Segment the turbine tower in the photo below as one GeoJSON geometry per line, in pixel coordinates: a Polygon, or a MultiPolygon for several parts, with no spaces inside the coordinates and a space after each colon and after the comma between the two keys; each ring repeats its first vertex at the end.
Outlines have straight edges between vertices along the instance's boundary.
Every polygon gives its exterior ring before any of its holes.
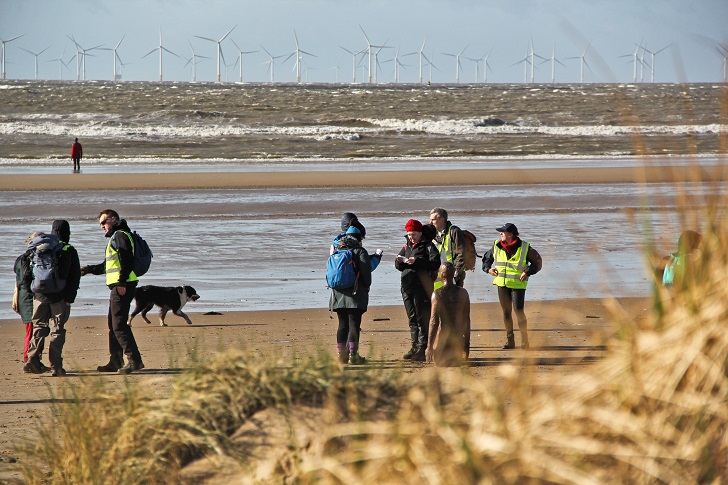
{"type": "Polygon", "coordinates": [[[555,48],[556,47],[552,48],[552,55],[550,59],[546,59],[542,62],[546,62],[551,61],[551,84],[555,84],[555,67],[556,63],[557,63],[565,67],[566,67],[560,60],[555,57],[555,48]]]}
{"type": "Polygon", "coordinates": [[[116,81],[120,78],[117,74],[117,59],[119,64],[123,64],[119,55],[117,51],[120,45],[124,39],[126,34],[124,34],[120,40],[114,48],[98,48],[101,50],[113,51],[113,68],[112,81],[116,81]]]}
{"type": "Polygon", "coordinates": [[[643,48],[646,52],[650,53],[651,57],[650,70],[651,68],[651,83],[654,83],[654,66],[655,56],[671,46],[671,44],[670,44],[655,52],[653,52],[643,47],[643,48]]]}
{"type": "MultiPolygon", "coordinates": [[[[365,37],[367,43],[368,67],[368,83],[372,83],[372,48],[376,48],[379,49],[375,55],[384,48],[387,48],[386,44],[381,46],[377,45],[372,45],[370,41],[363,28],[359,25],[360,29],[365,37]]],[[[376,69],[376,66],[373,68],[376,69]]],[[[376,79],[376,76],[373,78],[376,79]]]]}
{"type": "Polygon", "coordinates": [[[719,44],[716,48],[717,52],[722,58],[722,69],[723,81],[724,83],[728,82],[728,44],[719,44]]]}
{"type": "Polygon", "coordinates": [[[620,58],[629,57],[633,58],[633,83],[637,83],[637,65],[639,61],[638,54],[641,48],[641,44],[635,44],[635,49],[633,53],[624,55],[618,56],[620,58]]]}
{"type": "Polygon", "coordinates": [[[585,57],[590,47],[590,42],[584,50],[580,56],[570,57],[565,59],[580,59],[580,83],[584,83],[584,65],[591,71],[591,69],[586,61],[585,57]]]}
{"type": "Polygon", "coordinates": [[[52,46],[49,46],[37,53],[35,53],[27,49],[20,47],[20,49],[34,56],[34,62],[35,80],[38,80],[38,57],[44,52],[50,48],[52,46]]]}
{"type": "Polygon", "coordinates": [[[191,42],[188,41],[192,52],[192,56],[187,62],[184,67],[192,63],[191,78],[191,82],[196,82],[196,64],[198,58],[205,59],[210,59],[206,56],[197,55],[195,52],[191,42]]]}
{"type": "Polygon", "coordinates": [[[529,43],[530,49],[530,56],[531,74],[531,78],[530,82],[533,83],[535,82],[535,57],[537,57],[543,61],[548,61],[545,58],[535,53],[532,38],[529,43]]]}
{"type": "Polygon", "coordinates": [[[269,61],[265,62],[268,64],[268,71],[270,74],[270,81],[271,83],[275,82],[274,79],[274,73],[275,59],[277,59],[283,57],[284,55],[273,56],[267,49],[261,45],[261,48],[267,53],[269,57],[269,61]]]}
{"type": "MultiPolygon", "coordinates": [[[[348,53],[352,55],[352,83],[356,83],[356,74],[357,62],[356,57],[361,54],[364,53],[364,50],[358,51],[359,52],[354,52],[342,46],[338,46],[342,49],[348,53]]],[[[338,76],[338,65],[337,67],[337,78],[338,76]]]]}
{"type": "Polygon", "coordinates": [[[224,58],[221,47],[221,43],[236,27],[236,25],[228,31],[225,35],[218,40],[206,37],[198,36],[194,36],[202,39],[213,42],[217,44],[217,79],[218,84],[221,80],[221,57],[224,61],[224,58]]]}
{"type": "Polygon", "coordinates": [[[68,69],[68,64],[73,60],[72,56],[67,63],[63,61],[63,57],[65,53],[65,46],[60,57],[48,60],[45,62],[58,62],[59,72],[59,79],[63,81],[63,72],[62,70],[64,66],[67,69],[71,72],[69,68],[68,69]]]}
{"type": "Polygon", "coordinates": [[[163,80],[163,50],[179,58],[181,57],[163,46],[162,37],[162,32],[160,27],[159,34],[159,46],[153,49],[148,53],[143,56],[142,59],[148,56],[158,50],[159,52],[159,81],[162,82],[163,80]]]}
{"type": "Polygon", "coordinates": [[[86,81],[86,56],[93,56],[87,52],[98,49],[103,46],[100,45],[87,49],[78,44],[73,37],[68,37],[75,45],[77,50],[76,59],[76,67],[77,73],[76,80],[79,81],[79,67],[82,71],[82,80],[86,81]]]}
{"type": "Polygon", "coordinates": [[[2,80],[6,80],[6,70],[5,66],[6,62],[6,53],[5,46],[6,44],[26,35],[21,33],[21,35],[5,40],[0,37],[1,49],[1,57],[2,71],[1,76],[2,80]]]}
{"type": "Polygon", "coordinates": [[[235,42],[231,37],[231,40],[235,46],[239,53],[239,82],[243,83],[243,54],[249,54],[256,53],[259,51],[245,51],[241,50],[239,46],[235,43],[235,42]]]}

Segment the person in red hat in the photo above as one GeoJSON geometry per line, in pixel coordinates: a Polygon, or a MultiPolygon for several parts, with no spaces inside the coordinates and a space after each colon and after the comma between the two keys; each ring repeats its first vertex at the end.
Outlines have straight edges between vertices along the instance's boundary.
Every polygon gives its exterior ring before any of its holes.
{"type": "Polygon", "coordinates": [[[431,307],[430,299],[433,291],[435,275],[440,265],[440,258],[438,250],[429,238],[423,236],[423,226],[420,221],[411,218],[405,225],[406,241],[395,260],[395,268],[401,272],[401,290],[404,306],[408,317],[411,339],[411,349],[402,357],[407,360],[424,361],[428,342],[428,327],[430,319],[431,307]]]}
{"type": "Polygon", "coordinates": [[[500,237],[484,255],[482,259],[482,270],[494,277],[493,284],[498,287],[498,295],[503,314],[504,323],[507,333],[507,341],[502,349],[515,349],[512,312],[515,309],[521,335],[521,349],[529,349],[529,343],[527,329],[528,324],[525,312],[525,293],[529,278],[539,272],[542,266],[542,259],[538,252],[531,247],[529,243],[520,239],[517,227],[511,223],[507,223],[495,230],[500,233],[500,237]]]}

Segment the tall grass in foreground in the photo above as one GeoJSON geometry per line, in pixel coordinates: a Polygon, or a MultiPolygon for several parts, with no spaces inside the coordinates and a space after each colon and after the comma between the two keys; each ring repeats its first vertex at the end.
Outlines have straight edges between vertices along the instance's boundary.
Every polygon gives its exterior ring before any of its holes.
{"type": "Polygon", "coordinates": [[[607,302],[622,328],[611,343],[608,358],[572,377],[532,382],[533,374],[510,364],[499,368],[500,380],[472,379],[464,369],[430,369],[406,378],[376,368],[345,370],[325,355],[289,360],[285,366],[273,359],[261,359],[239,352],[228,352],[199,363],[176,380],[168,399],[148,400],[141,389],[131,386],[113,393],[98,380],[88,379],[65,391],[74,402],[56,410],[53,426],[41,429],[40,439],[23,458],[25,478],[30,483],[166,483],[179,481],[179,471],[193,460],[208,455],[226,455],[254,469],[254,465],[229,437],[248,417],[265,408],[289,409],[301,403],[328,409],[308,447],[290,449],[286,467],[279,467],[271,480],[304,483],[575,483],[715,483],[728,480],[728,233],[723,206],[710,212],[701,257],[683,291],[657,290],[655,317],[639,324],[622,312],[617,301],[607,302]]]}

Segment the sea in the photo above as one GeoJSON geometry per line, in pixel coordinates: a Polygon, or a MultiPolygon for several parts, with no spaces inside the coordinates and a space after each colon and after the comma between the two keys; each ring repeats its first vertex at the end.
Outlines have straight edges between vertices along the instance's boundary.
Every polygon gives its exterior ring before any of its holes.
{"type": "MultiPolygon", "coordinates": [[[[25,248],[24,239],[35,230],[49,230],[54,219],[67,219],[83,265],[103,262],[105,239],[95,217],[102,208],[114,208],[148,241],[154,252],[152,268],[141,284],[192,285],[202,297],[186,308],[192,312],[311,308],[327,308],[329,293],[323,277],[331,239],[339,233],[342,212],[355,212],[367,229],[366,249],[384,249],[383,262],[375,272],[369,305],[400,305],[399,274],[392,261],[404,242],[404,223],[412,217],[426,222],[433,207],[446,207],[453,223],[476,234],[479,255],[491,247],[499,225],[512,221],[544,259],[543,269],[529,284],[527,301],[585,297],[648,296],[653,284],[645,254],[672,252],[681,228],[701,229],[700,208],[726,191],[726,184],[695,181],[677,184],[548,184],[441,187],[436,179],[428,186],[411,186],[406,173],[424,169],[440,171],[445,180],[449,171],[473,169],[497,170],[559,168],[726,165],[728,148],[727,87],[723,84],[441,84],[282,84],[18,81],[0,81],[0,178],[23,174],[53,175],[71,173],[70,146],[76,136],[83,145],[82,173],[108,174],[107,185],[86,191],[0,191],[0,318],[17,318],[10,308],[14,280],[13,261],[25,248]],[[359,187],[279,189],[112,191],[114,174],[233,172],[338,172],[345,181],[348,173],[373,170],[393,173],[390,188],[359,187]]],[[[73,315],[106,315],[108,294],[102,277],[84,276],[73,315]]],[[[474,302],[498,301],[490,278],[477,268],[465,280],[474,302]]]]}

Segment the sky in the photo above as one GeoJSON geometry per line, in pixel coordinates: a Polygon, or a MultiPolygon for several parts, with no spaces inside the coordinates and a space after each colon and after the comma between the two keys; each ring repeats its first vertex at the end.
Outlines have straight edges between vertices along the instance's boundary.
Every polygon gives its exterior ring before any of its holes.
{"type": "MultiPolygon", "coordinates": [[[[196,81],[216,81],[217,71],[217,44],[195,36],[219,39],[233,29],[220,45],[223,52],[221,81],[239,82],[239,51],[258,51],[243,55],[243,82],[271,81],[270,56],[278,57],[272,66],[274,82],[296,82],[296,37],[301,51],[300,76],[302,82],[352,82],[356,65],[356,82],[369,82],[367,54],[354,58],[349,52],[367,51],[367,36],[371,45],[387,47],[372,49],[372,62],[379,60],[379,67],[371,70],[373,81],[389,84],[396,81],[395,65],[399,65],[399,82],[420,82],[420,51],[424,42],[423,80],[438,83],[474,83],[484,82],[482,58],[488,55],[487,83],[520,83],[532,80],[531,65],[522,61],[534,51],[533,81],[546,84],[552,81],[552,57],[556,58],[554,79],[558,83],[591,82],[631,83],[634,79],[634,53],[641,44],[647,51],[638,52],[637,82],[662,82],[722,82],[724,58],[718,53],[718,45],[728,46],[728,0],[255,0],[0,0],[0,40],[16,39],[5,44],[7,79],[35,79],[34,53],[38,53],[39,79],[76,79],[76,48],[70,36],[85,50],[98,46],[112,50],[123,37],[116,53],[125,65],[117,67],[122,80],[159,81],[159,36],[162,31],[162,46],[180,57],[163,51],[163,81],[191,81],[193,48],[197,57],[196,81]]],[[[111,80],[113,76],[113,51],[96,49],[86,55],[86,80],[111,80]]]]}

